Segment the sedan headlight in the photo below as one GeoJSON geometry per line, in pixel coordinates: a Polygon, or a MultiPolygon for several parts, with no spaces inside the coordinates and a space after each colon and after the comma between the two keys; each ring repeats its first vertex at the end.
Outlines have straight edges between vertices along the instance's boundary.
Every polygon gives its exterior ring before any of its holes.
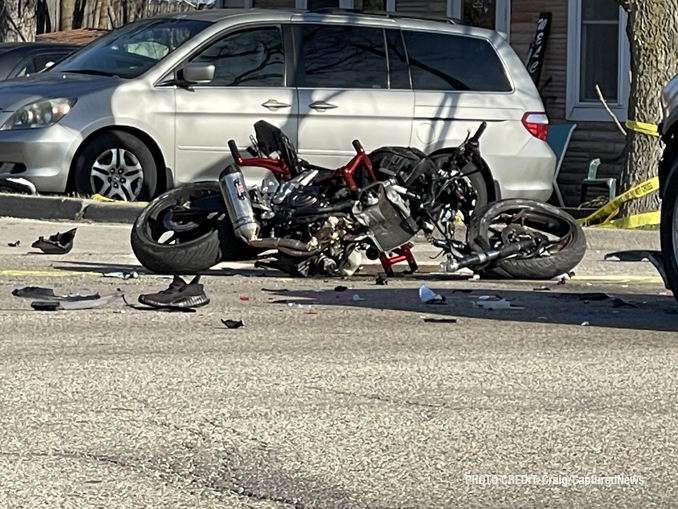
{"type": "Polygon", "coordinates": [[[60,121],[72,108],[78,99],[73,98],[61,98],[55,99],[39,101],[23,106],[13,113],[10,117],[0,128],[0,130],[23,129],[42,128],[51,126],[60,121]]]}

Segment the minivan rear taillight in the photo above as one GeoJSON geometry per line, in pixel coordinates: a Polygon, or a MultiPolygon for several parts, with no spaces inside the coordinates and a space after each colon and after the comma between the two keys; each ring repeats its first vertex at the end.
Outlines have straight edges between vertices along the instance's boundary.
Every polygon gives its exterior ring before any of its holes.
{"type": "Polygon", "coordinates": [[[544,141],[547,139],[548,123],[548,116],[544,113],[526,112],[522,119],[522,123],[527,130],[535,137],[544,141]]]}

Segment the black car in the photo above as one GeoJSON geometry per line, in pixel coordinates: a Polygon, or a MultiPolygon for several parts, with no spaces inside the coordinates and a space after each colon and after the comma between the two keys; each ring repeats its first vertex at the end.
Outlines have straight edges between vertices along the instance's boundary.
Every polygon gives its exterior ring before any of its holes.
{"type": "Polygon", "coordinates": [[[66,57],[82,47],[83,46],[72,44],[48,43],[35,42],[27,43],[16,42],[18,43],[0,43],[0,81],[36,73],[41,71],[66,57]]]}

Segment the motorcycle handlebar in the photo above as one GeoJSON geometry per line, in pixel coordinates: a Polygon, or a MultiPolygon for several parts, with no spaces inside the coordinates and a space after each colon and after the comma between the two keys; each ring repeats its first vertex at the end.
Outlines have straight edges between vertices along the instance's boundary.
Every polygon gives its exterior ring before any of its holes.
{"type": "Polygon", "coordinates": [[[478,129],[471,139],[469,141],[473,143],[478,143],[479,139],[482,135],[486,129],[487,125],[487,122],[483,121],[478,129]]]}
{"type": "Polygon", "coordinates": [[[232,154],[233,157],[236,162],[242,161],[242,158],[239,152],[239,150],[235,141],[233,140],[229,140],[228,145],[232,154]]]}
{"type": "Polygon", "coordinates": [[[354,139],[356,140],[353,140],[352,144],[354,148],[358,153],[362,153],[364,152],[364,148],[363,147],[358,139],[354,139]]]}

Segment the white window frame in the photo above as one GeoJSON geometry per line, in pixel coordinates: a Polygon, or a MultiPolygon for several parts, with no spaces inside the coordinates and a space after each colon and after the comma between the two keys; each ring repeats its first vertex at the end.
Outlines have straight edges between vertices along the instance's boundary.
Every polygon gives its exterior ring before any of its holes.
{"type": "MultiPolygon", "coordinates": [[[[354,0],[339,0],[339,9],[354,9],[354,0]]],[[[296,0],[295,5],[295,9],[306,10],[308,4],[307,0],[296,0]]],[[[395,12],[396,0],[386,0],[386,12],[395,12]]]]}
{"type": "MultiPolygon", "coordinates": [[[[566,111],[566,119],[574,121],[589,121],[612,122],[613,120],[600,102],[581,102],[579,98],[581,75],[581,0],[569,0],[568,11],[568,33],[566,111]]],[[[630,50],[628,38],[626,33],[627,13],[620,6],[619,13],[618,98],[616,102],[612,102],[607,98],[608,105],[620,121],[626,121],[628,113],[628,100],[630,92],[630,82],[629,78],[630,66],[630,50]]]]}
{"type": "MultiPolygon", "coordinates": [[[[508,41],[510,38],[511,8],[511,0],[496,0],[495,30],[503,35],[508,41]]],[[[448,18],[462,19],[462,10],[463,0],[447,0],[447,12],[446,14],[448,18]]]]}

